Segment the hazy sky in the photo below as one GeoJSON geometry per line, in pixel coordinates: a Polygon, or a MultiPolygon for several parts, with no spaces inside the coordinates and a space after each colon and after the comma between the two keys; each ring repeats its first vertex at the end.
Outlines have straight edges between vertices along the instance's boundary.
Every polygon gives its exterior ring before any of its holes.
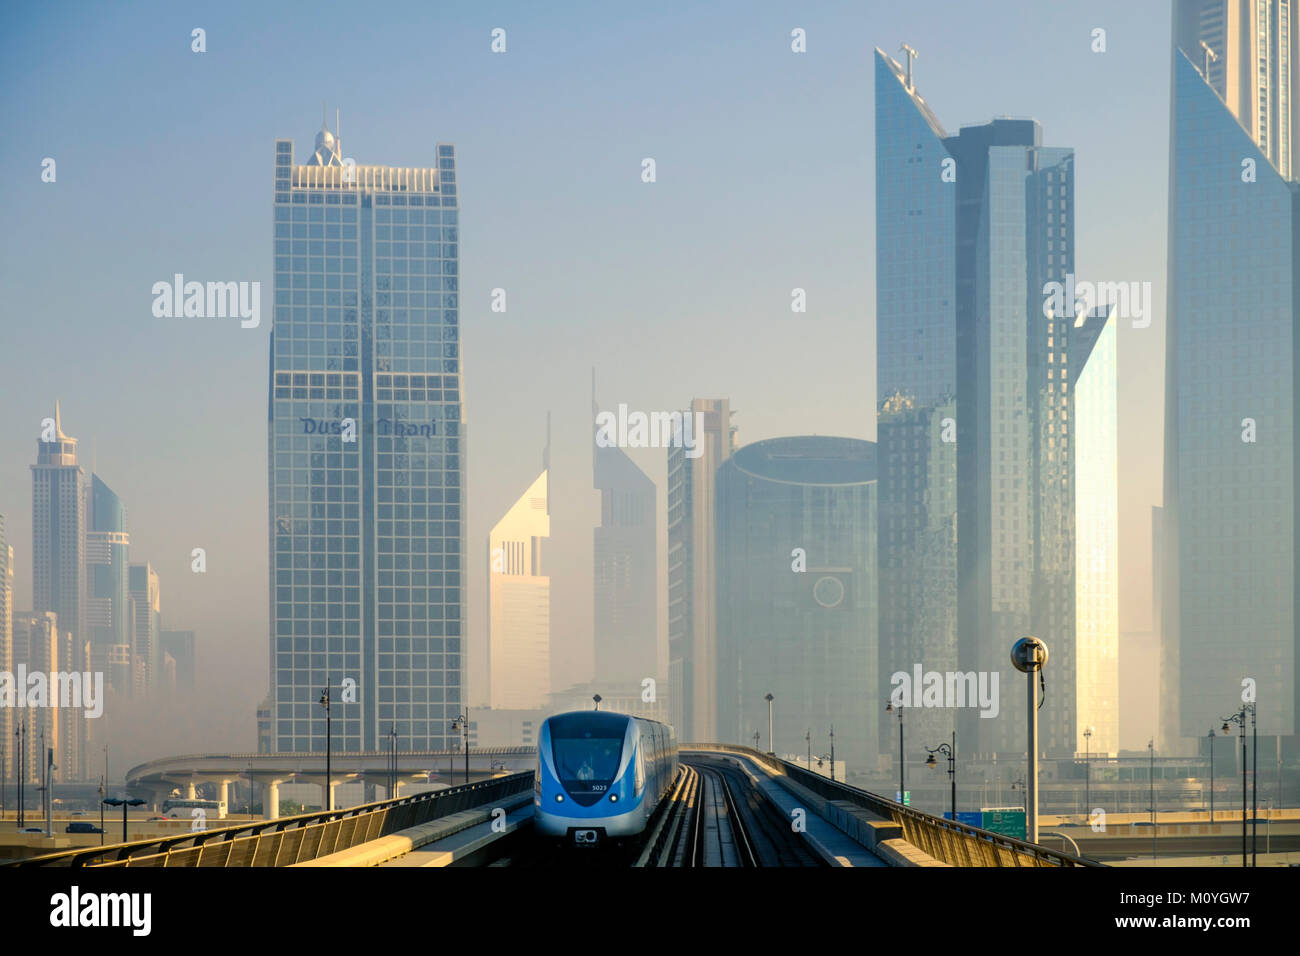
{"type": "MultiPolygon", "coordinates": [[[[601,404],[649,410],[681,407],[692,397],[729,397],[742,442],[808,432],[875,439],[873,48],[916,47],[915,84],[948,130],[1004,115],[1037,118],[1047,145],[1075,148],[1077,270],[1084,279],[1152,282],[1156,318],[1146,330],[1120,325],[1121,630],[1144,631],[1150,626],[1150,506],[1160,502],[1170,6],[1165,2],[852,2],[671,4],[287,3],[8,4],[0,17],[0,91],[6,142],[0,153],[1,265],[6,313],[0,325],[0,505],[16,555],[16,605],[31,605],[31,473],[40,421],[61,400],[65,430],[127,506],[133,561],[150,560],[161,575],[164,627],[197,630],[203,688],[181,713],[141,709],[122,760],[200,749],[252,749],[255,705],[268,689],[266,393],[272,274],[272,164],[275,138],[293,137],[297,162],[308,156],[324,103],[342,110],[343,153],[361,164],[434,165],[437,141],[457,145],[460,202],[463,349],[468,423],[470,637],[482,646],[487,531],[540,470],[546,410],[553,411],[551,572],[556,686],[590,678],[592,527],[598,516],[590,466],[590,368],[596,366],[601,404]],[[263,325],[243,330],[236,319],[154,319],[150,287],[180,271],[189,279],[261,281],[263,325]],[[207,548],[207,574],[190,573],[191,548],[207,548]],[[791,314],[791,288],[807,289],[808,313],[791,314]],[[490,290],[507,289],[508,312],[490,312],[490,290]],[[658,182],[641,183],[642,158],[656,159],[658,182]],[[793,28],[807,30],[807,53],[790,51],[793,28]],[[490,52],[494,27],[506,29],[507,53],[490,52]],[[43,158],[57,160],[57,182],[41,182],[43,158]],[[206,53],[191,52],[193,28],[206,30],[206,53]],[[1106,53],[1092,53],[1092,30],[1106,30],[1106,53]]],[[[649,449],[633,457],[663,487],[663,452],[649,449]]]]}

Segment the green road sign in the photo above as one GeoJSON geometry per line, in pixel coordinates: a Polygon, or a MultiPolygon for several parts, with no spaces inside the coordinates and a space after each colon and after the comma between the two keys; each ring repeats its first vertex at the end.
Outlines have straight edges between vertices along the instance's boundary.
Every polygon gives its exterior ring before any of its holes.
{"type": "Polygon", "coordinates": [[[984,810],[982,828],[990,831],[1022,840],[1026,840],[1027,830],[1025,809],[999,809],[997,810],[984,810]]]}

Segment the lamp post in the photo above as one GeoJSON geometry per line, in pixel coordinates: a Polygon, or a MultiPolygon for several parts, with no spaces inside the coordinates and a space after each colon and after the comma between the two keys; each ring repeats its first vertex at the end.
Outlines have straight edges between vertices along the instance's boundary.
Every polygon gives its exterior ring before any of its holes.
{"type": "Polygon", "coordinates": [[[753,740],[753,748],[757,751],[759,745],[760,735],[759,731],[755,731],[752,736],[753,740]]]}
{"type": "Polygon", "coordinates": [[[1090,793],[1090,739],[1093,734],[1094,727],[1090,726],[1082,733],[1085,740],[1085,821],[1091,818],[1090,793]]]}
{"type": "Polygon", "coordinates": [[[833,783],[835,780],[835,768],[834,745],[834,738],[833,725],[832,725],[829,732],[830,742],[830,776],[833,783]]]}
{"type": "Polygon", "coordinates": [[[937,753],[945,755],[948,760],[948,767],[947,772],[950,777],[951,793],[951,818],[956,823],[957,809],[955,774],[955,730],[953,730],[951,745],[942,742],[935,748],[926,748],[929,755],[925,763],[932,770],[938,765],[934,755],[937,753]]]}
{"type": "Polygon", "coordinates": [[[769,744],[768,751],[769,755],[774,754],[773,745],[773,706],[774,696],[769,691],[764,698],[768,704],[769,730],[769,744]]]}
{"type": "Polygon", "coordinates": [[[1210,771],[1210,791],[1209,804],[1210,822],[1214,823],[1214,742],[1216,735],[1215,731],[1212,727],[1207,736],[1209,743],[1210,771]]]}
{"type": "Polygon", "coordinates": [[[807,765],[811,771],[811,732],[809,727],[806,733],[807,755],[808,760],[807,765]]]}
{"type": "Polygon", "coordinates": [[[458,716],[451,726],[453,732],[463,730],[464,742],[465,772],[465,783],[469,784],[469,733],[468,708],[466,708],[465,713],[458,716]]]}
{"type": "Polygon", "coordinates": [[[894,713],[896,707],[899,723],[899,798],[898,802],[902,803],[906,795],[905,784],[904,728],[903,723],[903,706],[900,701],[896,706],[892,700],[886,703],[886,713],[894,713]]]}
{"type": "Polygon", "coordinates": [[[319,701],[326,713],[327,736],[325,785],[325,796],[322,802],[327,812],[333,810],[332,771],[332,729],[330,705],[330,682],[327,674],[327,682],[319,701]]]}
{"type": "Polygon", "coordinates": [[[1038,843],[1038,734],[1037,711],[1042,702],[1036,702],[1034,680],[1036,673],[1045,693],[1045,683],[1042,672],[1048,658],[1048,649],[1044,642],[1033,636],[1027,636],[1014,643],[1010,656],[1013,665],[1027,676],[1027,749],[1028,755],[1026,807],[1027,840],[1031,843],[1038,843]]]}
{"type": "Polygon", "coordinates": [[[1153,853],[1153,862],[1157,857],[1158,813],[1156,803],[1154,781],[1154,740],[1152,737],[1148,745],[1150,755],[1149,772],[1150,800],[1152,819],[1153,853]]]}
{"type": "Polygon", "coordinates": [[[394,722],[388,736],[390,743],[390,768],[388,790],[388,797],[390,800],[395,798],[395,788],[397,773],[397,753],[396,749],[397,743],[397,735],[394,722]]]}
{"type": "Polygon", "coordinates": [[[1257,718],[1256,704],[1252,702],[1244,705],[1244,709],[1248,709],[1251,717],[1252,733],[1252,812],[1251,835],[1251,867],[1257,866],[1256,853],[1257,847],[1258,797],[1258,751],[1257,718]]]}
{"type": "Polygon", "coordinates": [[[106,781],[102,778],[98,792],[100,799],[100,825],[101,847],[104,843],[104,835],[105,831],[104,822],[104,802],[106,781]]]}
{"type": "Polygon", "coordinates": [[[1247,827],[1246,808],[1247,786],[1247,755],[1245,733],[1247,708],[1251,704],[1243,704],[1242,710],[1223,719],[1221,730],[1225,735],[1231,732],[1229,724],[1234,723],[1240,727],[1242,771],[1242,867],[1246,867],[1247,845],[1247,827]]]}
{"type": "Polygon", "coordinates": [[[19,740],[17,752],[16,768],[17,780],[17,828],[21,830],[24,824],[24,804],[25,800],[24,787],[24,761],[26,744],[25,739],[25,721],[20,720],[15,731],[15,737],[19,740]]]}
{"type": "Polygon", "coordinates": [[[103,803],[113,806],[121,806],[123,814],[123,830],[122,843],[128,842],[127,817],[128,807],[136,807],[144,804],[146,802],[141,799],[132,799],[104,798],[103,803]]]}

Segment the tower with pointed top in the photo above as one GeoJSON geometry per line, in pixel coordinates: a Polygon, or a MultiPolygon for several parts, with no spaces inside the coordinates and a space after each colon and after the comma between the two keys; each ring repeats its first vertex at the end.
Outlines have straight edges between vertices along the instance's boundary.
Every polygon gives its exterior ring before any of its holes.
{"type": "MultiPolygon", "coordinates": [[[[86,473],[77,460],[77,440],[64,434],[61,425],[61,413],[57,401],[53,421],[44,422],[37,444],[37,462],[31,466],[33,482],[33,544],[32,548],[33,614],[53,613],[57,633],[53,638],[64,651],[59,660],[59,669],[66,671],[88,671],[85,612],[87,596],[85,549],[87,521],[86,473]]],[[[86,723],[83,710],[74,709],[62,723],[58,741],[47,742],[55,747],[60,779],[80,779],[86,750],[86,723]]]]}
{"type": "Polygon", "coordinates": [[[333,714],[333,747],[344,750],[377,750],[380,733],[395,725],[405,749],[441,749],[455,743],[449,727],[463,706],[465,503],[465,429],[459,331],[459,218],[454,146],[438,144],[428,167],[361,166],[343,158],[338,134],[323,127],[306,162],[295,164],[291,139],[276,141],[273,184],[274,302],[268,405],[271,739],[275,751],[322,751],[326,744],[325,713],[312,705],[328,680],[355,679],[356,701],[338,695],[333,714]]]}
{"type": "Polygon", "coordinates": [[[551,689],[550,578],[544,573],[543,544],[549,537],[549,470],[550,452],[549,414],[543,471],[490,531],[488,581],[489,696],[493,710],[519,710],[545,707],[551,689]]]}

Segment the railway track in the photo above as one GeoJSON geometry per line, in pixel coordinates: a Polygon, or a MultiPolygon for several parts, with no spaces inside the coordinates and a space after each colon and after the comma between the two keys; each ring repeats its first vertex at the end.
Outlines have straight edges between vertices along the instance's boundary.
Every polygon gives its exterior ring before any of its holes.
{"type": "Polygon", "coordinates": [[[610,846],[595,850],[582,850],[539,839],[529,830],[522,830],[489,865],[545,869],[606,869],[627,867],[740,868],[825,865],[803,843],[781,811],[764,796],[741,767],[723,758],[695,757],[681,763],[677,780],[642,838],[622,846],[610,846]]]}

